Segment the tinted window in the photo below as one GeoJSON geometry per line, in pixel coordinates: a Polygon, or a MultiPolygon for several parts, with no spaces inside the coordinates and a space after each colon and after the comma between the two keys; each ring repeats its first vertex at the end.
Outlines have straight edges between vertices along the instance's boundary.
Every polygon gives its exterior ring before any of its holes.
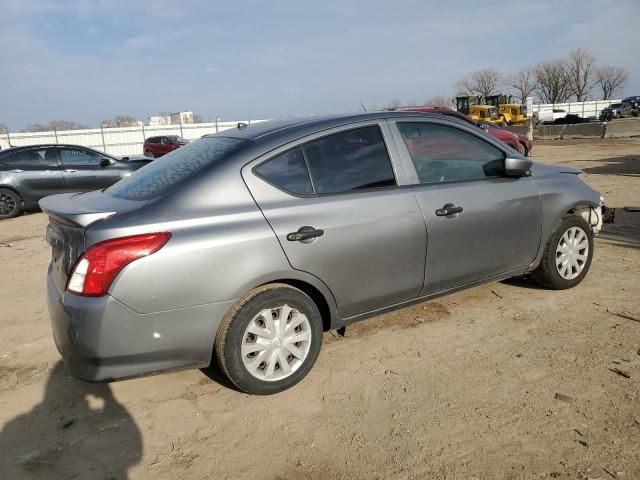
{"type": "Polygon", "coordinates": [[[150,143],[154,144],[156,143],[160,143],[159,141],[159,137],[151,137],[146,140],[146,143],[150,143]]]}
{"type": "Polygon", "coordinates": [[[46,155],[49,149],[30,149],[11,153],[10,151],[5,154],[0,156],[0,164],[11,165],[17,167],[55,166],[56,166],[55,157],[50,154],[46,155]]]}
{"type": "Polygon", "coordinates": [[[293,193],[302,194],[308,194],[313,193],[313,190],[303,155],[301,149],[298,147],[277,156],[270,160],[258,166],[254,171],[259,175],[276,186],[293,193]]]}
{"type": "Polygon", "coordinates": [[[87,150],[70,148],[59,148],[59,156],[61,163],[65,166],[99,166],[101,161],[104,157],[96,153],[87,150]]]}
{"type": "Polygon", "coordinates": [[[132,200],[150,200],[166,193],[179,182],[202,170],[206,167],[221,160],[240,149],[242,145],[249,142],[245,140],[223,137],[207,137],[176,150],[152,162],[105,190],[105,193],[115,197],[132,200]]]}
{"type": "Polygon", "coordinates": [[[394,186],[396,183],[391,164],[380,130],[377,126],[371,126],[339,133],[322,138],[303,145],[302,149],[309,167],[312,182],[316,193],[335,193],[370,188],[394,186]]]}
{"type": "Polygon", "coordinates": [[[419,123],[399,123],[398,127],[414,164],[420,183],[432,183],[453,181],[470,180],[502,175],[504,154],[497,148],[471,134],[455,128],[437,124],[419,123]]]}

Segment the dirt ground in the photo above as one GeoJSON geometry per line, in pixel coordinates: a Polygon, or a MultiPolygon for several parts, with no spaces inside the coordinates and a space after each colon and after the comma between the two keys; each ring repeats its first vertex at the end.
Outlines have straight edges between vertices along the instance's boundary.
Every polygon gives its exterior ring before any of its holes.
{"type": "MultiPolygon", "coordinates": [[[[377,318],[349,328],[344,338],[327,333],[320,358],[309,376],[295,388],[272,397],[251,397],[229,387],[215,371],[193,370],[107,384],[88,384],[70,378],[61,364],[52,339],[45,299],[45,274],[50,253],[44,241],[45,215],[36,212],[0,224],[0,478],[105,479],[438,479],[640,479],[640,323],[610,313],[640,314],[640,213],[619,212],[617,219],[597,241],[591,272],[580,286],[568,291],[546,291],[525,279],[496,283],[377,318]]],[[[584,178],[603,193],[610,207],[640,206],[640,139],[618,140],[537,142],[533,159],[547,163],[564,163],[585,170],[584,178]]]]}

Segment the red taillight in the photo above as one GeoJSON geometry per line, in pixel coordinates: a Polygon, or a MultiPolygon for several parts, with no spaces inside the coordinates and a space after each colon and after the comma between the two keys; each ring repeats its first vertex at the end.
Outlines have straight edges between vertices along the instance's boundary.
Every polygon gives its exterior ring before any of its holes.
{"type": "Polygon", "coordinates": [[[87,296],[102,296],[107,292],[111,284],[120,271],[131,262],[156,252],[165,245],[172,235],[168,232],[154,233],[122,237],[97,243],[89,248],[80,258],[74,267],[67,286],[67,290],[76,294],[87,296]]]}

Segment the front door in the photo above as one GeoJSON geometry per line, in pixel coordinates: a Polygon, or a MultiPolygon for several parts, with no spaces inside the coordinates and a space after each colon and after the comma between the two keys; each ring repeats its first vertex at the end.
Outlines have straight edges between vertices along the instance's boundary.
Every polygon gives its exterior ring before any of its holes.
{"type": "Polygon", "coordinates": [[[81,192],[102,189],[108,187],[120,179],[120,172],[116,164],[102,165],[103,160],[107,158],[94,151],[78,147],[58,147],[59,160],[62,167],[62,171],[69,192],[81,192]]]}
{"type": "Polygon", "coordinates": [[[402,153],[409,159],[405,163],[415,176],[414,191],[426,220],[428,241],[423,295],[440,292],[528,266],[537,256],[541,237],[541,203],[538,189],[529,177],[509,178],[504,175],[505,152],[492,143],[468,131],[444,123],[412,122],[397,122],[394,131],[399,138],[402,153]]]}
{"type": "Polygon", "coordinates": [[[302,141],[253,168],[246,166],[243,175],[264,215],[272,227],[292,267],[313,274],[327,285],[335,297],[340,315],[344,318],[416,298],[423,287],[426,233],[424,218],[411,188],[398,188],[395,173],[378,123],[359,128],[337,131],[306,142],[302,141]]]}

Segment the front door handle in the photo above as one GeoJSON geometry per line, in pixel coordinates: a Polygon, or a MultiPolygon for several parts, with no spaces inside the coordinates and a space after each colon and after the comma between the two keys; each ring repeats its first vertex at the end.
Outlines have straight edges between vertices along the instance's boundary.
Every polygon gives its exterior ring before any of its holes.
{"type": "Polygon", "coordinates": [[[69,173],[75,173],[79,170],[75,169],[65,169],[64,172],[69,173]]]}
{"type": "Polygon", "coordinates": [[[25,171],[21,169],[13,169],[9,171],[11,172],[9,173],[22,173],[25,171]]]}
{"type": "Polygon", "coordinates": [[[436,216],[448,216],[457,214],[463,212],[463,207],[459,206],[457,206],[451,203],[447,203],[441,208],[436,210],[435,212],[436,216]]]}
{"type": "Polygon", "coordinates": [[[303,226],[296,232],[289,233],[287,236],[287,240],[292,241],[303,241],[308,240],[322,236],[324,234],[324,230],[309,226],[303,226]]]}

